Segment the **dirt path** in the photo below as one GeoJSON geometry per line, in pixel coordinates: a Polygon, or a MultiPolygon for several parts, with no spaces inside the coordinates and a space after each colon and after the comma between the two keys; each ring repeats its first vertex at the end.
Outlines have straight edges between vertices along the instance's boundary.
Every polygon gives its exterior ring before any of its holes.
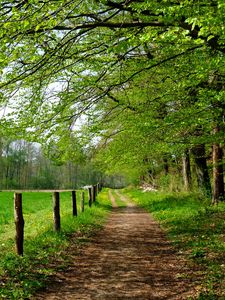
{"type": "Polygon", "coordinates": [[[129,199],[123,195],[117,190],[115,190],[115,192],[117,195],[118,197],[119,195],[120,200],[124,202],[127,206],[128,207],[133,207],[136,205],[129,200],[131,199],[129,199]]]}
{"type": "Polygon", "coordinates": [[[118,206],[116,202],[115,197],[113,195],[111,190],[109,190],[109,197],[111,201],[112,205],[112,208],[117,208],[118,206]]]}
{"type": "Polygon", "coordinates": [[[182,278],[181,274],[188,272],[182,259],[175,252],[157,223],[151,217],[148,213],[137,207],[125,197],[120,195],[120,199],[129,205],[125,208],[117,208],[116,201],[111,192],[109,194],[114,208],[105,228],[92,238],[89,244],[82,247],[80,254],[74,254],[74,263],[70,265],[67,272],[59,273],[57,282],[51,286],[44,292],[33,299],[79,299],[83,300],[96,299],[112,300],[117,299],[149,300],[174,299],[187,299],[194,291],[193,284],[186,279],[182,278]]]}

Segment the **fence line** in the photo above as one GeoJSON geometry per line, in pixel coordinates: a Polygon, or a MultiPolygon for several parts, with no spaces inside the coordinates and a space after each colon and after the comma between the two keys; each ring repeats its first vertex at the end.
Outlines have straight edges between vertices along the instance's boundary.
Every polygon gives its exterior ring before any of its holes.
{"type": "MultiPolygon", "coordinates": [[[[16,253],[22,256],[24,252],[23,246],[24,242],[24,230],[25,224],[23,216],[22,201],[22,191],[14,191],[14,216],[16,231],[16,236],[15,240],[16,244],[16,253]]],[[[44,190],[44,192],[52,192],[53,206],[53,227],[54,231],[58,232],[61,230],[60,213],[60,192],[71,191],[72,207],[72,214],[75,218],[77,215],[77,199],[75,190],[44,190]]],[[[88,188],[89,201],[88,202],[90,208],[92,203],[96,201],[96,195],[101,191],[102,185],[98,184],[88,188]]],[[[81,197],[81,212],[84,212],[85,198],[85,194],[82,190],[81,197]]],[[[41,190],[35,191],[38,192],[43,192],[41,190]]],[[[24,193],[28,190],[23,190],[24,193]]],[[[32,192],[35,192],[33,189],[32,192]]]]}

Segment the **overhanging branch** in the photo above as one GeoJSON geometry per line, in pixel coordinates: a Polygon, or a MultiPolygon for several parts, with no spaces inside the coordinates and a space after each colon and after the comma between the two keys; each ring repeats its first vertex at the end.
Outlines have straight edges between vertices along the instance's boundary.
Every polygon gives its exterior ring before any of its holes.
{"type": "Polygon", "coordinates": [[[160,22],[116,22],[118,23],[112,22],[91,22],[93,23],[89,23],[79,24],[75,26],[70,26],[58,25],[52,28],[45,29],[41,28],[35,31],[36,30],[31,30],[27,31],[27,34],[30,34],[37,33],[50,30],[65,31],[73,31],[81,29],[86,29],[90,28],[91,29],[104,27],[102,28],[112,28],[114,29],[119,28],[117,29],[124,28],[134,28],[139,27],[137,28],[154,27],[167,27],[168,25],[164,23],[160,22]]]}

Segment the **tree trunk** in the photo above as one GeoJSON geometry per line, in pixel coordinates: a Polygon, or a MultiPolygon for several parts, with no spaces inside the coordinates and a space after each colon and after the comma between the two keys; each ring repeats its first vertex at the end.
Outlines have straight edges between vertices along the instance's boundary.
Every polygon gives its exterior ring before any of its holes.
{"type": "MultiPolygon", "coordinates": [[[[224,200],[224,187],[223,164],[223,150],[216,136],[214,136],[215,142],[213,145],[212,153],[213,161],[213,189],[212,202],[213,204],[217,203],[222,200],[224,200]]],[[[217,98],[213,98],[212,103],[213,112],[214,118],[214,123],[213,134],[216,135],[224,128],[224,124],[225,106],[223,99],[218,100],[217,98]]],[[[218,71],[215,71],[212,75],[209,81],[210,87],[217,91],[221,91],[225,89],[224,79],[218,71]]]]}
{"type": "Polygon", "coordinates": [[[183,165],[183,174],[184,186],[186,191],[190,191],[191,187],[191,176],[190,159],[189,150],[186,150],[183,155],[182,159],[183,165]]]}
{"type": "Polygon", "coordinates": [[[203,192],[206,196],[211,197],[212,194],[210,180],[207,164],[205,148],[205,145],[203,144],[199,144],[192,148],[192,152],[194,157],[196,173],[197,177],[197,181],[199,189],[203,192]]]}
{"type": "MultiPolygon", "coordinates": [[[[213,190],[212,203],[215,204],[222,200],[224,200],[224,184],[223,165],[223,150],[219,143],[214,143],[213,146],[213,155],[212,153],[213,159],[213,190]]],[[[219,126],[216,126],[214,129],[214,134],[218,133],[220,130],[219,126]]]]}

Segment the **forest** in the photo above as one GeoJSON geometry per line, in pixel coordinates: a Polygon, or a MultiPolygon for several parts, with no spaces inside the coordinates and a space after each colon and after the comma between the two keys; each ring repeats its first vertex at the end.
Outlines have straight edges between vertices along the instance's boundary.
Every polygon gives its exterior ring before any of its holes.
{"type": "MultiPolygon", "coordinates": [[[[190,190],[192,186],[200,190],[216,203],[224,198],[223,172],[224,124],[224,14],[225,6],[222,0],[214,1],[126,1],[41,1],[37,0],[25,1],[1,1],[0,65],[1,71],[1,105],[2,109],[1,126],[2,139],[9,137],[13,140],[24,140],[39,143],[44,147],[48,158],[56,164],[64,164],[92,160],[97,171],[109,174],[119,173],[126,177],[128,182],[150,181],[154,185],[158,186],[160,181],[167,182],[161,175],[170,173],[172,178],[177,174],[179,179],[183,169],[183,188],[181,182],[177,188],[190,190]]],[[[6,172],[5,178],[10,175],[9,167],[5,166],[6,172]]],[[[36,177],[42,177],[41,171],[37,170],[36,177]]],[[[6,156],[7,144],[2,156],[6,156]]],[[[9,187],[9,179],[7,183],[2,184],[9,187]]],[[[72,181],[70,177],[65,185],[72,181]]],[[[46,179],[43,188],[48,185],[46,179]]],[[[51,178],[48,186],[52,186],[51,178]]]]}

